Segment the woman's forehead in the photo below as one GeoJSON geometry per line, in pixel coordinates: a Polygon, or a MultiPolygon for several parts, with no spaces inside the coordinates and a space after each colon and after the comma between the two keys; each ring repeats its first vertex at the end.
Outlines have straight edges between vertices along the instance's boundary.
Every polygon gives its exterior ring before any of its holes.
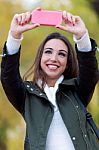
{"type": "Polygon", "coordinates": [[[48,48],[52,47],[50,48],[60,48],[58,49],[62,48],[67,49],[67,44],[66,46],[65,42],[62,41],[64,40],[58,39],[51,39],[45,43],[44,48],[50,47],[48,48]]]}

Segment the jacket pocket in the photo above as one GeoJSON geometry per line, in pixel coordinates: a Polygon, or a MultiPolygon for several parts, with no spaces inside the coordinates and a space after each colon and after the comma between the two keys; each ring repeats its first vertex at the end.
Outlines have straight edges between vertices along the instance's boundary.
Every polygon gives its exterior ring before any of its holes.
{"type": "Polygon", "coordinates": [[[87,125],[87,132],[90,144],[90,146],[91,146],[93,150],[99,150],[99,141],[96,136],[92,128],[88,122],[87,125]]]}

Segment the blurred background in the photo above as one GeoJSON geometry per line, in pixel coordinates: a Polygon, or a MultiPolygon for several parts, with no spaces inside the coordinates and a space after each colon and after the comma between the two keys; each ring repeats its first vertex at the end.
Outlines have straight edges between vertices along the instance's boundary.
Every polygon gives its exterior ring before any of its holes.
{"type": "MultiPolygon", "coordinates": [[[[20,0],[0,0],[0,49],[0,53],[2,53],[3,46],[8,34],[10,23],[14,14],[23,12],[27,11],[31,11],[37,7],[40,7],[44,9],[53,10],[66,10],[74,14],[74,15],[78,15],[81,16],[85,23],[89,31],[90,37],[94,38],[99,46],[99,0],[52,0],[20,0]]],[[[25,131],[25,123],[23,119],[19,113],[14,109],[7,99],[0,83],[0,150],[23,150],[25,131]]],[[[52,27],[45,27],[41,27],[36,29],[32,31],[28,31],[28,32],[24,34],[24,39],[22,43],[22,53],[20,62],[21,72],[22,76],[31,64],[33,62],[36,52],[36,50],[38,46],[47,34],[48,34],[56,30],[56,31],[59,30],[52,27]]],[[[93,95],[92,100],[88,107],[89,111],[91,112],[96,123],[99,128],[99,83],[98,83],[95,90],[93,95]]],[[[71,35],[62,31],[60,31],[61,33],[66,35],[71,41],[74,46],[74,44],[72,39],[72,35],[71,35]]],[[[99,65],[99,48],[96,55],[97,57],[98,63],[99,65]]],[[[1,62],[1,57],[0,59],[0,64],[1,62]]]]}

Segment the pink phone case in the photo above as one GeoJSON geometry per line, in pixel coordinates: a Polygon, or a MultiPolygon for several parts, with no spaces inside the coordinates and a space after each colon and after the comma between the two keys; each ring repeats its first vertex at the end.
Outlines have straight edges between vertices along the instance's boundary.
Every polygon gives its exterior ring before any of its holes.
{"type": "Polygon", "coordinates": [[[55,11],[41,10],[35,10],[33,11],[32,12],[32,16],[31,21],[34,25],[34,23],[39,23],[40,25],[55,26],[62,23],[62,11],[55,11]]]}

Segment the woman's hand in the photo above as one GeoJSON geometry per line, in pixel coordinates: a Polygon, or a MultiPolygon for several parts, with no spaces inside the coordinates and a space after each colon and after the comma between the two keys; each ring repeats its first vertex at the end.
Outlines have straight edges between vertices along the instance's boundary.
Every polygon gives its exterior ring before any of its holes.
{"type": "Polygon", "coordinates": [[[31,13],[29,12],[25,12],[27,13],[17,14],[13,17],[10,28],[10,31],[11,33],[14,38],[19,39],[21,38],[23,32],[30,30],[39,26],[39,24],[31,24],[31,13]]]}
{"type": "Polygon", "coordinates": [[[83,21],[79,16],[75,16],[65,11],[63,11],[63,17],[62,15],[63,21],[63,23],[66,25],[58,25],[55,27],[71,33],[75,35],[77,39],[80,39],[87,31],[87,29],[83,21]]]}

